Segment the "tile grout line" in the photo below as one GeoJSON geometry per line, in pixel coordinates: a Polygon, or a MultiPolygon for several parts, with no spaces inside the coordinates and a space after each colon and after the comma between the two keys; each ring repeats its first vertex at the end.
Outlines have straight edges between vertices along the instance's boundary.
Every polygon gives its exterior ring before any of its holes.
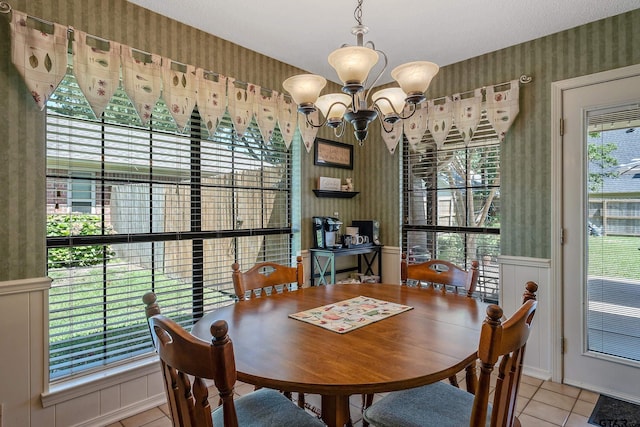
{"type": "Polygon", "coordinates": [[[567,417],[562,425],[562,427],[565,427],[568,422],[569,419],[574,412],[573,411],[577,404],[579,400],[580,393],[579,391],[578,395],[575,400],[567,417]]]}

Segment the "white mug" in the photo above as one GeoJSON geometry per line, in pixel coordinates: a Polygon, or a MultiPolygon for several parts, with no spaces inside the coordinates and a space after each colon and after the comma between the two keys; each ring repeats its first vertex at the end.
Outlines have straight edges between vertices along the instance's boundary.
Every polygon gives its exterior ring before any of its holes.
{"type": "Polygon", "coordinates": [[[357,235],[356,238],[357,244],[361,244],[368,243],[368,236],[361,235],[357,235]]]}

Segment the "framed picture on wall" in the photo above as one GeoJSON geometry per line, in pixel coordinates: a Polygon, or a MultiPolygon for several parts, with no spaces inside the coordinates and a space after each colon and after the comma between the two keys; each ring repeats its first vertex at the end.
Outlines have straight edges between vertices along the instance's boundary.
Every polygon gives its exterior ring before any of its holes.
{"type": "Polygon", "coordinates": [[[318,166],[327,166],[348,169],[353,169],[353,145],[333,141],[320,138],[316,138],[314,146],[314,164],[318,166]]]}

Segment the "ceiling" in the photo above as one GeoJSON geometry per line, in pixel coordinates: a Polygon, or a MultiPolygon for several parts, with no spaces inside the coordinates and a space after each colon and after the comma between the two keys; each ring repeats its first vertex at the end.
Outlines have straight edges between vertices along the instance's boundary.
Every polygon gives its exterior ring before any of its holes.
{"type": "MultiPolygon", "coordinates": [[[[418,60],[431,61],[443,66],[638,8],[640,4],[637,0],[400,0],[365,0],[362,7],[362,23],[370,29],[364,41],[374,41],[375,47],[387,53],[389,63],[388,71],[403,63],[418,60]]],[[[344,44],[356,44],[350,29],[355,25],[354,11],[357,0],[183,0],[179,2],[162,0],[127,0],[133,3],[247,48],[324,77],[331,81],[337,82],[337,75],[327,62],[327,57],[330,52],[344,44]]],[[[388,83],[392,79],[387,71],[378,84],[388,83]]]]}

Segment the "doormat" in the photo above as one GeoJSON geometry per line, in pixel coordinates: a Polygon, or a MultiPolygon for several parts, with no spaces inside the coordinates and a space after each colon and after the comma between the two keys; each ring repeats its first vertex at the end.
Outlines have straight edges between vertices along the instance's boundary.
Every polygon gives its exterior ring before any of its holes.
{"type": "Polygon", "coordinates": [[[615,427],[619,426],[630,427],[640,427],[640,405],[634,404],[601,394],[588,421],[590,424],[605,427],[615,427]]]}

